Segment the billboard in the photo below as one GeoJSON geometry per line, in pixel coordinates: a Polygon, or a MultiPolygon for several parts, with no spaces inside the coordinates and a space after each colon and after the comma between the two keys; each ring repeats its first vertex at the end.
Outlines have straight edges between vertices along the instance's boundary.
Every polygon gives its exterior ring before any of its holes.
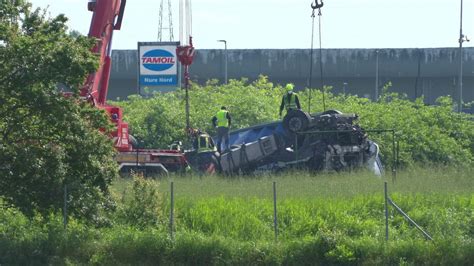
{"type": "Polygon", "coordinates": [[[179,83],[179,62],[176,53],[176,48],[179,44],[179,42],[138,42],[138,65],[139,63],[138,83],[140,90],[145,87],[146,87],[152,90],[169,91],[177,88],[179,83]]]}

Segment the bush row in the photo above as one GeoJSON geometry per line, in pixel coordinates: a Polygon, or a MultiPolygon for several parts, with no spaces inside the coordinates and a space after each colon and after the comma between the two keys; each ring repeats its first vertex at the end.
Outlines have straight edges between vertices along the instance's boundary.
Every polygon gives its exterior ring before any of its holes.
{"type": "MultiPolygon", "coordinates": [[[[335,109],[350,113],[357,113],[360,117],[359,124],[366,129],[395,129],[400,149],[399,157],[401,166],[415,163],[470,164],[474,163],[474,129],[473,116],[454,112],[452,99],[448,97],[439,98],[436,106],[425,105],[422,98],[412,101],[408,100],[405,96],[389,92],[389,84],[376,102],[353,95],[333,95],[330,88],[325,88],[324,103],[322,90],[305,90],[298,92],[303,109],[312,113],[330,109],[335,109]]],[[[227,106],[232,114],[234,129],[243,128],[262,123],[278,120],[278,111],[284,90],[281,86],[275,85],[262,76],[257,80],[250,83],[245,80],[232,80],[226,85],[218,85],[216,81],[210,81],[204,86],[193,84],[190,93],[190,122],[192,127],[200,128],[214,135],[215,132],[211,124],[211,119],[223,104],[227,106]]],[[[170,93],[157,93],[148,99],[135,95],[129,97],[128,101],[116,102],[124,108],[125,118],[130,124],[132,132],[135,136],[144,141],[144,146],[166,148],[173,140],[186,140],[184,129],[186,125],[184,91],[178,91],[170,93]]],[[[392,134],[383,134],[371,133],[370,137],[380,145],[384,162],[388,164],[392,164],[392,134]]]]}

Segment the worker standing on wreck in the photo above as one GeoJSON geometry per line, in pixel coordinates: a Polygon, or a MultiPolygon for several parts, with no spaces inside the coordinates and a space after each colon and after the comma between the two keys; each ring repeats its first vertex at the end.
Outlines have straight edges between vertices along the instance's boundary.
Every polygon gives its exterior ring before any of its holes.
{"type": "Polygon", "coordinates": [[[290,110],[300,110],[301,108],[298,96],[293,90],[294,90],[294,86],[292,83],[288,83],[285,88],[287,92],[285,95],[283,95],[279,111],[279,115],[281,119],[283,109],[285,109],[287,115],[290,110]]]}
{"type": "Polygon", "coordinates": [[[222,106],[220,111],[218,111],[216,115],[212,118],[212,122],[215,128],[216,127],[217,129],[217,149],[219,153],[220,153],[229,149],[229,129],[231,125],[231,117],[225,106],[222,106]]]}

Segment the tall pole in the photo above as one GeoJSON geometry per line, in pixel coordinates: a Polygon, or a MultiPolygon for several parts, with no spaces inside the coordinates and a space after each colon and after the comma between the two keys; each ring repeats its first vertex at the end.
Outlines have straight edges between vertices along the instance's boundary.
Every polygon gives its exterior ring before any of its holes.
{"type": "Polygon", "coordinates": [[[374,100],[377,101],[379,97],[379,93],[378,89],[379,85],[379,52],[380,51],[376,50],[376,62],[375,79],[375,87],[374,100]]]}
{"type": "Polygon", "coordinates": [[[417,72],[417,76],[415,82],[415,99],[419,98],[418,97],[418,86],[420,77],[421,67],[421,53],[420,49],[417,49],[418,57],[417,72]]]}
{"type": "Polygon", "coordinates": [[[225,75],[224,80],[225,78],[225,84],[229,83],[228,82],[228,71],[227,67],[228,61],[227,46],[227,43],[224,39],[225,49],[225,63],[224,68],[225,68],[224,72],[225,70],[225,75]]]}
{"type": "Polygon", "coordinates": [[[223,42],[224,44],[225,49],[224,56],[224,83],[227,84],[228,84],[228,72],[227,68],[228,60],[227,45],[227,41],[225,40],[218,40],[218,42],[223,42]]]}
{"type": "Polygon", "coordinates": [[[188,130],[191,128],[190,123],[190,115],[189,96],[189,79],[190,81],[189,72],[189,65],[185,65],[185,74],[184,72],[185,80],[185,106],[186,124],[186,130],[188,130]]]}
{"type": "Polygon", "coordinates": [[[463,0],[461,0],[460,15],[460,28],[459,47],[459,65],[460,63],[459,72],[459,89],[458,108],[458,112],[462,112],[463,84],[462,80],[463,70],[463,64],[462,45],[464,41],[464,36],[462,31],[462,27],[463,5],[463,0]]]}

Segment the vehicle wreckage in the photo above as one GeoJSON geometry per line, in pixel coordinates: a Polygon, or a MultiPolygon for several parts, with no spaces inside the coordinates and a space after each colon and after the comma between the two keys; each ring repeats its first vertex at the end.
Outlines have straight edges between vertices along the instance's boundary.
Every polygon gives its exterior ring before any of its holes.
{"type": "Polygon", "coordinates": [[[295,110],[288,113],[283,120],[241,129],[230,132],[230,149],[220,154],[215,150],[213,140],[204,133],[197,134],[194,141],[194,149],[186,152],[185,156],[193,168],[206,173],[220,172],[227,175],[252,173],[262,171],[276,171],[296,167],[303,167],[307,169],[316,171],[327,170],[341,171],[340,170],[366,167],[377,175],[381,175],[383,170],[379,155],[379,149],[376,143],[368,139],[367,132],[354,122],[359,118],[355,113],[343,113],[336,110],[328,110],[324,112],[311,115],[301,110],[295,110]]]}

